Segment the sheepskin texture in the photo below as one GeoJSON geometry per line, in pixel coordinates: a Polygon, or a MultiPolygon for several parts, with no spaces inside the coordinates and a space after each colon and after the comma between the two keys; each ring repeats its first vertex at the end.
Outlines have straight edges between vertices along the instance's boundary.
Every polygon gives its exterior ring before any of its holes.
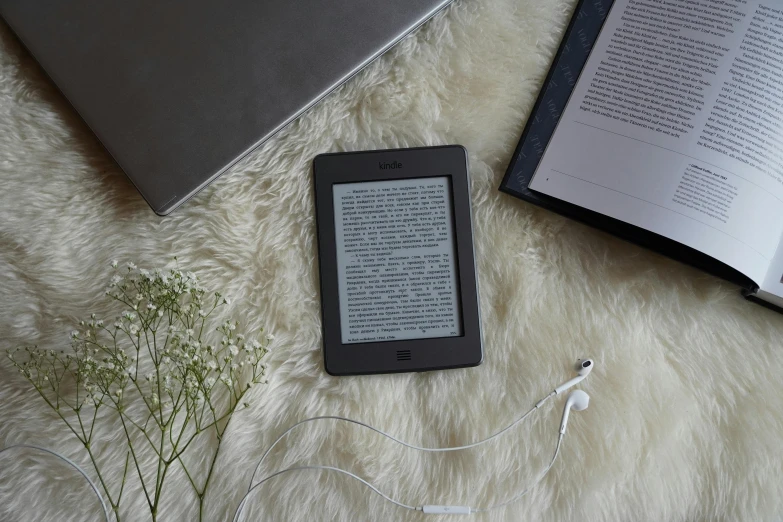
{"type": "MultiPolygon", "coordinates": [[[[734,286],[666,258],[500,193],[497,188],[574,6],[574,0],[459,0],[170,216],[156,217],[5,25],[0,36],[0,349],[29,345],[69,350],[68,332],[92,312],[108,318],[118,310],[104,295],[112,258],[149,268],[179,265],[198,274],[204,285],[232,296],[229,312],[251,331],[263,327],[275,334],[269,384],[251,390],[248,408],[238,413],[227,433],[207,504],[205,521],[229,521],[263,451],[288,425],[315,415],[342,415],[366,421],[411,443],[429,446],[459,445],[482,439],[511,423],[558,384],[572,377],[575,359],[587,355],[596,359],[595,371],[579,386],[593,396],[588,410],[573,414],[559,459],[544,480],[517,503],[470,519],[485,521],[779,521],[783,512],[783,346],[783,317],[743,300],[734,286]],[[428,373],[336,378],[323,371],[311,159],[320,152],[448,144],[463,144],[469,150],[485,359],[480,367],[428,373]]],[[[318,464],[338,466],[364,477],[390,496],[408,504],[450,504],[480,507],[503,501],[526,488],[548,462],[554,450],[564,398],[556,397],[523,424],[478,449],[446,454],[424,454],[401,447],[368,430],[325,420],[294,431],[272,454],[262,474],[293,465],[318,464]]],[[[281,477],[258,490],[248,505],[247,520],[425,520],[425,516],[389,504],[359,483],[336,473],[308,471],[281,477]]],[[[79,475],[57,461],[32,451],[0,455],[0,521],[100,521],[97,501],[79,475]]],[[[93,473],[83,448],[4,356],[0,362],[0,446],[35,444],[63,452],[93,473]]],[[[197,520],[197,502],[182,472],[175,471],[164,493],[159,521],[197,520]]],[[[115,487],[125,455],[117,422],[109,414],[94,446],[115,487]]],[[[127,522],[151,519],[137,478],[131,474],[120,513],[127,522]]],[[[190,457],[204,460],[216,441],[199,438],[190,457]]]]}

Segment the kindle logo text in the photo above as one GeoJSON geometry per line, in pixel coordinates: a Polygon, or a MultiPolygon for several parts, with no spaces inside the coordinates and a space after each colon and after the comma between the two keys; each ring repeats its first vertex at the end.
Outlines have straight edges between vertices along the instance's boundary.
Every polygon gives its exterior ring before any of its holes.
{"type": "Polygon", "coordinates": [[[379,169],[383,170],[392,169],[401,169],[403,166],[403,164],[397,161],[395,161],[391,163],[387,163],[379,162],[379,169]]]}

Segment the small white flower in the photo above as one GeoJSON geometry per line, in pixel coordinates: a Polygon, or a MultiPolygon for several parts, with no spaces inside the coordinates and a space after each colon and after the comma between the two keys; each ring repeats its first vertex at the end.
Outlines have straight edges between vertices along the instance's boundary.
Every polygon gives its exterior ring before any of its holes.
{"type": "Polygon", "coordinates": [[[211,388],[215,383],[215,379],[211,377],[210,377],[205,380],[205,384],[207,388],[211,388]]]}
{"type": "Polygon", "coordinates": [[[235,356],[238,354],[239,350],[237,346],[232,343],[228,347],[229,350],[232,355],[235,356]]]}
{"type": "Polygon", "coordinates": [[[152,303],[148,303],[147,305],[147,309],[151,310],[155,310],[158,308],[152,303]]]}
{"type": "Polygon", "coordinates": [[[270,342],[274,340],[275,338],[275,337],[272,333],[268,334],[267,333],[266,340],[270,342]]]}
{"type": "Polygon", "coordinates": [[[199,316],[202,317],[206,317],[207,314],[206,311],[202,310],[199,310],[198,313],[199,316]]]}
{"type": "Polygon", "coordinates": [[[216,362],[214,360],[210,360],[207,362],[207,366],[212,370],[217,370],[218,366],[216,362]]]}
{"type": "Polygon", "coordinates": [[[185,332],[188,337],[192,337],[194,335],[194,331],[191,329],[186,329],[186,331],[185,332]]]}
{"type": "Polygon", "coordinates": [[[111,261],[111,267],[113,268],[117,268],[118,264],[118,262],[116,259],[111,261]]]}
{"type": "Polygon", "coordinates": [[[130,270],[134,270],[138,267],[133,263],[128,261],[127,266],[130,270]]]}
{"type": "Polygon", "coordinates": [[[70,332],[70,334],[71,338],[75,339],[78,338],[79,332],[76,330],[74,330],[70,332]]]}
{"type": "Polygon", "coordinates": [[[162,317],[164,315],[163,310],[159,310],[157,314],[159,316],[157,317],[162,317]]]}
{"type": "Polygon", "coordinates": [[[114,286],[118,284],[118,283],[122,281],[122,277],[118,275],[113,275],[110,281],[110,286],[114,286]]]}

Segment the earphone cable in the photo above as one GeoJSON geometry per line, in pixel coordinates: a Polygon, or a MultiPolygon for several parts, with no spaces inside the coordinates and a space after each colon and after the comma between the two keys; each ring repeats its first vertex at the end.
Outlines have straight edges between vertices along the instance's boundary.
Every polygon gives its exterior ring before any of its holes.
{"type": "Polygon", "coordinates": [[[501,508],[509,505],[519,500],[533,488],[539,484],[552,468],[558,456],[564,435],[560,433],[553,456],[549,464],[527,488],[521,492],[507,500],[484,508],[472,508],[472,513],[482,513],[501,508]]]}
{"type": "Polygon", "coordinates": [[[337,416],[319,416],[305,419],[294,424],[284,431],[272,444],[266,451],[258,462],[251,477],[248,492],[253,488],[253,483],[261,465],[277,444],[291,432],[299,426],[311,422],[322,420],[333,420],[347,422],[361,426],[377,433],[405,447],[419,451],[428,452],[447,452],[467,449],[475,447],[490,441],[512,429],[527,418],[531,413],[539,408],[550,398],[555,395],[555,392],[551,392],[523,415],[509,425],[492,435],[479,441],[465,445],[442,448],[435,448],[423,447],[411,444],[401,440],[381,430],[363,422],[348,418],[337,416]]]}
{"type": "Polygon", "coordinates": [[[319,465],[308,465],[306,466],[300,466],[284,469],[274,473],[262,479],[247,492],[241,500],[233,517],[233,522],[238,522],[240,519],[241,512],[248,497],[258,488],[268,481],[281,475],[295,471],[314,470],[319,470],[332,471],[346,475],[360,482],[369,488],[374,492],[389,502],[406,509],[415,511],[419,511],[422,509],[395,500],[382,492],[366,480],[348,471],[336,467],[319,465]]]}
{"type": "MultiPolygon", "coordinates": [[[[252,493],[266,482],[281,475],[295,471],[312,470],[319,470],[332,471],[346,475],[360,482],[369,488],[374,492],[389,502],[406,509],[416,511],[423,511],[423,506],[412,506],[393,499],[379,490],[369,482],[350,472],[342,469],[330,466],[311,465],[309,466],[299,466],[285,469],[277,472],[264,478],[252,487],[242,498],[232,519],[233,522],[239,522],[242,511],[247,500],[252,493]]],[[[507,500],[484,508],[470,508],[470,513],[482,513],[501,508],[509,505],[519,500],[533,488],[540,483],[552,468],[559,454],[564,435],[559,434],[554,454],[548,465],[528,487],[521,492],[507,500]]]]}

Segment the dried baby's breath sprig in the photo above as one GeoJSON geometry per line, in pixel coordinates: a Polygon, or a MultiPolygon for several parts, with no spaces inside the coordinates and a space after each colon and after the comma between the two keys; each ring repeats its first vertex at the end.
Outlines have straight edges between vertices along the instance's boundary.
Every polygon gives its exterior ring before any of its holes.
{"type": "Polygon", "coordinates": [[[116,518],[120,520],[120,506],[129,468],[135,468],[154,522],[158,516],[165,481],[174,463],[182,467],[199,501],[199,520],[203,518],[205,498],[228,424],[239,405],[248,405],[244,397],[254,385],[266,382],[266,365],[262,362],[274,337],[270,333],[257,340],[238,332],[239,322],[228,320],[214,327],[214,312],[230,301],[218,292],[210,294],[200,284],[194,273],[173,269],[166,271],[140,269],[130,262],[121,270],[115,260],[111,265],[117,272],[111,279],[106,294],[126,308],[115,320],[107,323],[93,315],[71,333],[71,351],[60,351],[26,348],[9,351],[9,358],[85,447],[116,518]],[[121,422],[127,449],[121,484],[115,493],[109,490],[92,445],[100,409],[113,410],[121,422]],[[187,464],[186,451],[197,437],[209,432],[217,439],[217,446],[205,471],[198,473],[187,464]],[[152,452],[157,456],[156,469],[143,469],[141,451],[152,452]],[[136,447],[140,438],[145,448],[136,447]]]}

